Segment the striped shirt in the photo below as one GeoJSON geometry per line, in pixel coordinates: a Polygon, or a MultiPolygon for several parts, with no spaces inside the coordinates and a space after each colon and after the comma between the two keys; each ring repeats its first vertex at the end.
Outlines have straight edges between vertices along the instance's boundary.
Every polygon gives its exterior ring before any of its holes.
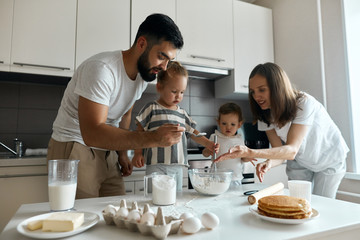
{"type": "MultiPolygon", "coordinates": [[[[197,122],[193,121],[186,111],[178,106],[177,110],[173,110],[166,108],[158,103],[157,101],[153,101],[144,106],[143,108],[137,116],[136,119],[144,129],[146,131],[153,131],[157,129],[164,124],[180,124],[181,127],[184,127],[186,132],[193,132],[197,122]]],[[[144,149],[144,158],[147,165],[152,165],[160,163],[169,165],[174,164],[187,165],[187,140],[188,134],[182,134],[182,140],[178,143],[168,147],[157,147],[144,149]]]]}

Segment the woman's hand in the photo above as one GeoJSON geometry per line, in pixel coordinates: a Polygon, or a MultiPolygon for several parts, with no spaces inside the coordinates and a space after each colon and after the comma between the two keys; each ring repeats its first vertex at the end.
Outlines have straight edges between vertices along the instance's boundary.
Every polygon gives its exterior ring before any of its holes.
{"type": "Polygon", "coordinates": [[[240,145],[236,146],[235,146],[229,149],[228,153],[226,153],[220,156],[216,159],[215,158],[214,162],[218,162],[230,159],[240,158],[247,157],[248,152],[249,150],[246,146],[240,145]]]}
{"type": "Polygon", "coordinates": [[[270,160],[269,159],[265,161],[258,164],[257,163],[256,170],[256,174],[258,177],[260,182],[263,182],[265,173],[269,170],[271,169],[272,165],[270,160]]]}
{"type": "Polygon", "coordinates": [[[132,159],[132,161],[133,166],[134,166],[138,168],[140,168],[144,166],[144,158],[142,154],[143,153],[136,153],[136,151],[132,159]]]}
{"type": "Polygon", "coordinates": [[[257,159],[251,158],[242,158],[241,160],[244,162],[251,162],[252,165],[255,166],[254,161],[257,161],[257,159]]]}

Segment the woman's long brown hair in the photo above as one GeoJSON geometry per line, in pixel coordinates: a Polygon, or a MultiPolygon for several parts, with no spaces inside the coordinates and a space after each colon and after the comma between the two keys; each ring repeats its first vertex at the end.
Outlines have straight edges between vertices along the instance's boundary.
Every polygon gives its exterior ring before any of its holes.
{"type": "Polygon", "coordinates": [[[249,98],[251,110],[254,118],[254,123],[258,120],[262,121],[268,124],[268,126],[273,123],[279,127],[283,127],[287,122],[291,121],[295,118],[298,107],[298,99],[304,95],[295,89],[293,87],[286,73],[277,65],[273,63],[267,62],[269,63],[261,64],[257,65],[252,71],[249,77],[249,80],[256,75],[259,75],[265,77],[270,91],[270,99],[271,109],[263,110],[260,107],[254,99],[249,90],[249,98]]]}

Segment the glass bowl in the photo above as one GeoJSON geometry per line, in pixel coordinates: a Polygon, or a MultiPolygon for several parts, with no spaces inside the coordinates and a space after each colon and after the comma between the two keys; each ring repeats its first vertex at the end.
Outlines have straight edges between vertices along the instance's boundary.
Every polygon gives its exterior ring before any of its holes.
{"type": "Polygon", "coordinates": [[[196,168],[194,169],[189,169],[188,172],[191,183],[194,189],[198,192],[205,195],[220,195],[228,190],[231,182],[233,172],[230,170],[222,169],[218,169],[211,173],[209,168],[196,168]]]}

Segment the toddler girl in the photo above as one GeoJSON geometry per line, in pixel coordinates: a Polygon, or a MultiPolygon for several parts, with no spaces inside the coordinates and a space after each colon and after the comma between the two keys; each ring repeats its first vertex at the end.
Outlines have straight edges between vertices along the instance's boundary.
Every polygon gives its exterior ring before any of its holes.
{"type": "MultiPolygon", "coordinates": [[[[177,190],[182,191],[183,166],[187,166],[187,138],[192,133],[196,134],[199,133],[195,128],[196,124],[191,118],[185,110],[178,106],[182,99],[187,86],[188,78],[187,70],[178,62],[173,61],[168,64],[167,70],[158,73],[156,89],[160,96],[158,100],[148,103],[140,112],[136,117],[137,123],[137,130],[142,131],[153,131],[164,124],[177,124],[186,129],[186,133],[182,135],[182,140],[177,144],[167,147],[156,147],[144,149],[144,156],[142,149],[135,150],[132,162],[135,167],[142,167],[146,162],[146,175],[156,172],[167,174],[175,175],[177,182],[177,190]]],[[[218,150],[218,146],[204,136],[198,137],[191,135],[192,139],[206,148],[209,155],[218,150]]]]}
{"type": "MultiPolygon", "coordinates": [[[[215,135],[217,136],[218,144],[220,145],[219,154],[220,155],[227,153],[230,148],[236,145],[244,145],[244,138],[240,130],[238,133],[238,129],[242,127],[243,121],[242,112],[240,107],[234,103],[226,103],[219,108],[219,115],[217,121],[220,131],[216,130],[214,134],[211,135],[209,139],[213,140],[215,135]]],[[[226,169],[233,170],[232,185],[241,185],[241,181],[243,177],[242,172],[243,174],[242,160],[241,158],[232,159],[216,163],[216,167],[219,169],[221,168],[226,169]]],[[[210,153],[209,149],[204,149],[202,154],[206,157],[210,156],[211,151],[210,153]]]]}

